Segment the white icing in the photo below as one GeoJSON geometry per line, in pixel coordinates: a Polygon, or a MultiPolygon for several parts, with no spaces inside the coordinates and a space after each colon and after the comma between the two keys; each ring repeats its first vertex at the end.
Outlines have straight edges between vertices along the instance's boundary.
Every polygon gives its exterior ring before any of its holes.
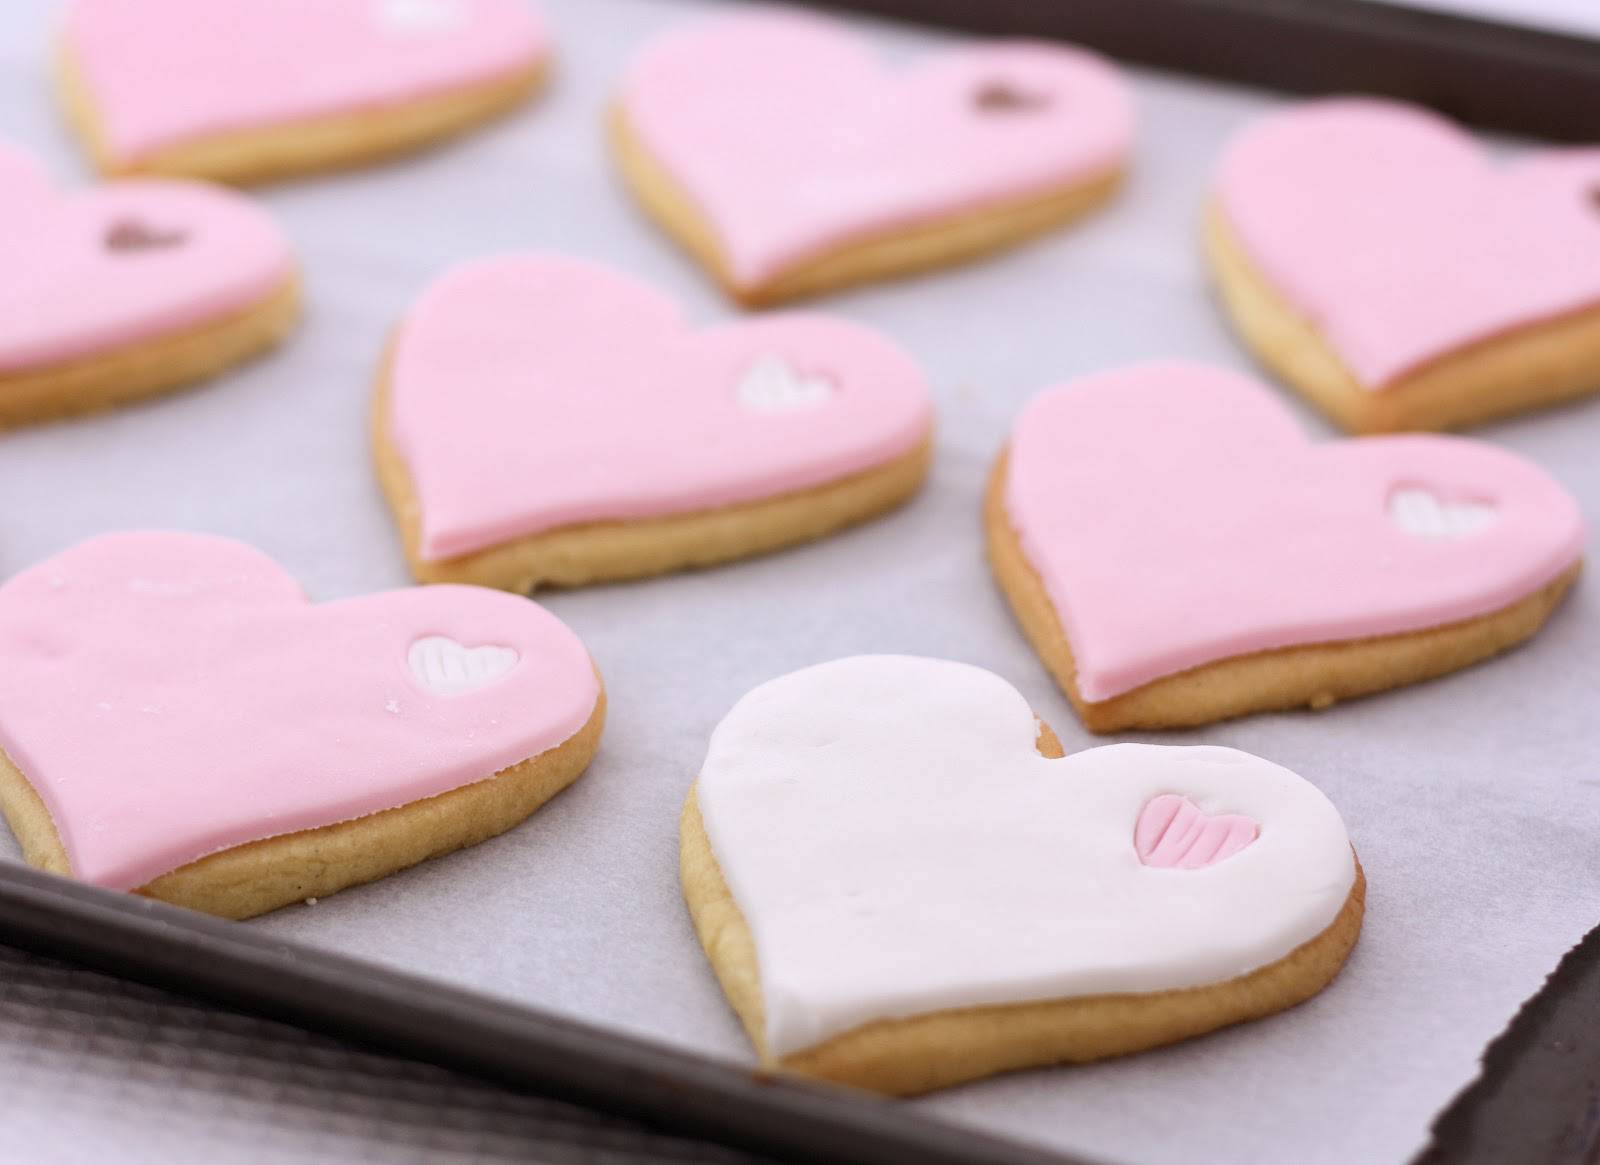
{"type": "Polygon", "coordinates": [[[838,390],[829,379],[818,375],[802,373],[780,356],[764,356],[749,367],[739,381],[737,395],[742,405],[755,412],[770,413],[797,411],[817,408],[827,403],[838,390]]]}
{"type": "Polygon", "coordinates": [[[428,34],[448,30],[459,26],[464,22],[466,14],[458,0],[376,0],[375,12],[379,24],[392,31],[404,34],[428,34]]]}
{"type": "Polygon", "coordinates": [[[1037,754],[1037,722],[1024,697],[999,677],[969,665],[913,657],[865,655],[816,666],[767,683],[745,696],[715,730],[697,789],[703,820],[720,868],[755,939],[770,1051],[785,1055],[874,1020],[965,1007],[1118,992],[1147,992],[1219,982],[1275,961],[1328,927],[1346,901],[1355,876],[1350,844],[1337,811],[1314,786],[1280,766],[1228,748],[1113,745],[1050,761],[1037,754]],[[1261,823],[1257,840],[1226,860],[1198,870],[1143,866],[1134,845],[1135,822],[1150,799],[1180,793],[1205,813],[1239,813],[1261,823]]]}
{"type": "Polygon", "coordinates": [[[1391,521],[1408,534],[1428,539],[1449,539],[1469,536],[1487,527],[1496,517],[1495,508],[1490,504],[1479,502],[1444,502],[1431,491],[1421,486],[1408,486],[1396,490],[1389,496],[1388,511],[1391,521]]]}
{"type": "Polygon", "coordinates": [[[517,652],[509,647],[490,645],[468,648],[446,636],[426,636],[415,641],[408,651],[408,663],[413,676],[425,688],[439,695],[453,695],[481,688],[493,682],[511,670],[519,660],[517,652]]]}

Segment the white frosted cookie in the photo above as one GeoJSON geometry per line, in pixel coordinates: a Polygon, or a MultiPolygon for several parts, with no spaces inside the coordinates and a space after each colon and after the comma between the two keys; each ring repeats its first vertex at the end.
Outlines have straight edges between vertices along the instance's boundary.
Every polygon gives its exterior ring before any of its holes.
{"type": "Polygon", "coordinates": [[[999,677],[969,665],[915,657],[865,655],[811,667],[766,683],[743,698],[717,727],[682,820],[682,877],[686,898],[707,955],[765,1065],[896,1094],[915,1093],[1006,1070],[1138,1051],[1265,1015],[1304,1001],[1332,980],[1358,937],[1366,887],[1339,813],[1315,787],[1279,765],[1227,748],[1113,745],[1062,757],[1059,743],[1018,692],[999,677]]]}

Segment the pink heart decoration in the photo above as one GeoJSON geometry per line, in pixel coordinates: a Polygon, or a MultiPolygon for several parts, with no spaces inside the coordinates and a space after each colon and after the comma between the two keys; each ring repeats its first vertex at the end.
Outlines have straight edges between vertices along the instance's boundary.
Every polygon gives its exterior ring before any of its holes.
{"type": "Polygon", "coordinates": [[[87,356],[202,325],[259,303],[293,276],[293,259],[286,239],[271,218],[255,204],[231,192],[197,183],[131,180],[66,194],[56,193],[27,156],[0,147],[0,271],[13,274],[0,282],[0,373],[22,371],[87,356]]]}
{"type": "Polygon", "coordinates": [[[141,532],[104,536],[79,545],[12,578],[0,592],[0,745],[44,800],[78,878],[119,889],[132,888],[207,854],[258,839],[347,820],[449,791],[561,744],[585,724],[594,709],[599,687],[587,652],[573,633],[539,606],[500,592],[457,586],[420,587],[311,606],[288,575],[260,553],[230,540],[184,533],[141,532]],[[434,683],[411,656],[417,643],[437,658],[442,652],[433,640],[454,641],[440,666],[447,682],[434,683]],[[502,653],[476,668],[459,661],[486,646],[502,653]]]}
{"type": "Polygon", "coordinates": [[[1038,572],[1070,642],[1084,699],[1102,701],[1159,677],[1232,656],[1293,645],[1363,638],[1443,625],[1501,609],[1540,589],[1577,562],[1587,537],[1577,502],[1541,470],[1511,453],[1468,439],[1431,435],[1371,437],[1312,445],[1273,393],[1243,376],[1198,365],[1162,362],[1103,373],[1039,394],[1024,411],[1013,432],[1003,499],[1027,560],[1038,572]],[[1389,512],[1395,494],[1423,491],[1440,503],[1493,509],[1492,516],[1442,536],[1398,522],[1389,512]]]}
{"type": "Polygon", "coordinates": [[[773,13],[729,18],[669,36],[649,47],[631,68],[620,98],[629,128],[710,219],[736,281],[756,283],[796,260],[851,238],[932,220],[1094,179],[1120,167],[1131,145],[1133,116],[1127,88],[1110,63],[1085,51],[1044,43],[1009,42],[956,49],[906,68],[889,70],[852,34],[823,19],[773,13]]]}
{"type": "Polygon", "coordinates": [[[444,558],[570,523],[650,517],[751,501],[836,480],[906,454],[927,435],[932,410],[923,376],[910,358],[876,333],[840,320],[796,313],[690,331],[675,303],[650,287],[605,269],[571,260],[523,255],[468,265],[442,278],[411,309],[398,334],[390,376],[390,436],[406,464],[421,511],[421,550],[429,558],[444,558]]]}
{"type": "Polygon", "coordinates": [[[525,0],[138,0],[74,0],[65,20],[65,47],[84,77],[112,160],[129,166],[162,149],[202,138],[407,103],[525,70],[549,52],[548,35],[525,0]]]}
{"type": "Polygon", "coordinates": [[[1149,801],[1141,812],[1135,827],[1134,843],[1141,863],[1155,868],[1198,869],[1215,864],[1239,852],[1253,842],[1260,833],[1259,823],[1250,817],[1239,815],[1208,815],[1186,797],[1175,794],[1164,794],[1149,801]]]}
{"type": "Polygon", "coordinates": [[[1313,324],[1363,386],[1376,390],[1428,361],[1481,340],[1600,304],[1600,148],[1547,151],[1496,166],[1470,137],[1432,113],[1386,101],[1345,99],[1315,102],[1266,119],[1245,132],[1227,151],[1216,186],[1217,203],[1248,257],[1289,305],[1313,324]]]}

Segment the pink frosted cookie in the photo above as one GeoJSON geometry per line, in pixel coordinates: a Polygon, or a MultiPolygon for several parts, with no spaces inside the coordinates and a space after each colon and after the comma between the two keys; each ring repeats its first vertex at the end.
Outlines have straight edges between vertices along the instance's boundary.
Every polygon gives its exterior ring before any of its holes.
{"type": "Polygon", "coordinates": [[[9,580],[0,596],[0,805],[31,864],[102,886],[136,892],[224,916],[245,917],[373,879],[503,832],[581,774],[595,750],[603,718],[604,696],[588,653],[571,631],[538,606],[497,592],[460,586],[413,589],[313,605],[274,562],[239,542],[195,534],[137,531],[87,541],[9,580]]]}
{"type": "Polygon", "coordinates": [[[1007,1070],[1135,1052],[1270,1014],[1309,998],[1332,980],[1359,936],[1366,885],[1338,812],[1316,788],[1286,769],[1230,748],[1123,744],[1063,756],[1058,739],[1004,679],[966,664],[903,656],[862,656],[810,667],[764,684],[741,699],[716,729],[681,822],[681,874],[687,901],[706,953],[765,1065],[895,1094],[916,1093],[1007,1070]]]}
{"type": "Polygon", "coordinates": [[[1494,655],[1534,635],[1577,577],[1587,534],[1576,501],[1536,466],[1496,447],[1451,436],[1390,436],[1312,445],[1273,393],[1243,376],[1198,365],[1164,362],[1103,373],[1043,392],[1025,408],[992,475],[986,513],[992,567],[1024,630],[1091,730],[1188,726],[1260,710],[1328,706],[1336,701],[1440,675],[1494,655]]]}
{"type": "Polygon", "coordinates": [[[465,129],[515,106],[537,88],[549,67],[549,36],[526,0],[71,0],[65,19],[60,57],[60,90],[68,112],[98,166],[105,172],[163,174],[245,182],[354,164],[417,147],[465,129]]]}
{"type": "Polygon", "coordinates": [[[1600,148],[1545,151],[1500,164],[1452,124],[1425,110],[1378,99],[1317,101],[1268,118],[1238,136],[1221,163],[1206,231],[1211,264],[1233,323],[1264,364],[1350,431],[1454,428],[1600,389],[1600,148]]]}
{"type": "Polygon", "coordinates": [[[190,182],[130,180],[74,192],[57,192],[28,156],[0,145],[0,353],[0,426],[106,407],[168,390],[213,375],[275,344],[289,331],[299,311],[294,259],[283,233],[260,207],[230,191],[190,182]]]}
{"type": "Polygon", "coordinates": [[[1081,214],[1112,195],[1127,164],[1133,132],[1132,99],[1111,64],[1083,50],[1045,43],[1001,42],[953,49],[908,67],[891,67],[835,22],[793,14],[765,13],[726,18],[660,39],[636,61],[622,83],[613,123],[615,151],[627,181],[648,212],[707,268],[731,295],[747,304],[769,303],[951,263],[1013,244],[1081,214]]]}
{"type": "Polygon", "coordinates": [[[542,584],[573,585],[711,564],[815,538],[898,505],[919,488],[930,458],[931,403],[921,371],[905,353],[870,329],[827,317],[789,314],[692,330],[672,299],[623,275],[573,259],[525,254],[468,264],[445,275],[412,307],[399,328],[376,394],[375,444],[380,477],[399,521],[414,574],[422,581],[469,581],[523,592],[542,584]]]}

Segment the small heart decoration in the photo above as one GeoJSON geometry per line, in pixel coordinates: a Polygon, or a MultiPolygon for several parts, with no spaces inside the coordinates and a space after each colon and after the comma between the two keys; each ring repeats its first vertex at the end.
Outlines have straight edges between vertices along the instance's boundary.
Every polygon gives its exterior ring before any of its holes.
{"type": "Polygon", "coordinates": [[[1470,501],[1450,502],[1441,500],[1435,493],[1425,487],[1409,486],[1395,490],[1389,497],[1389,516],[1400,529],[1420,538],[1464,538],[1480,532],[1495,520],[1496,512],[1492,505],[1470,501]]]}
{"type": "Polygon", "coordinates": [[[1077,689],[1085,701],[1107,700],[1153,680],[1219,660],[1289,646],[1370,638],[1451,624],[1506,608],[1555,581],[1580,561],[1587,535],[1577,502],[1538,467],[1502,449],[1463,438],[1429,435],[1359,438],[1312,445],[1273,392],[1246,377],[1201,365],[1159,362],[1098,374],[1038,394],[1015,423],[1001,486],[1004,518],[1048,597],[1072,650],[1077,689]]]}
{"type": "Polygon", "coordinates": [[[438,695],[452,695],[476,690],[495,682],[516,666],[519,657],[515,649],[496,645],[485,645],[469,648],[446,636],[431,635],[422,637],[413,643],[408,653],[408,662],[414,677],[428,690],[438,695]]]}
{"type": "Polygon", "coordinates": [[[0,147],[0,214],[9,226],[0,236],[0,267],[31,274],[0,286],[0,374],[28,371],[188,330],[259,304],[293,279],[293,257],[283,233],[260,207],[232,192],[191,182],[123,181],[72,193],[53,190],[24,155],[0,147]]]}
{"type": "Polygon", "coordinates": [[[137,219],[126,218],[117,220],[108,227],[104,237],[106,249],[118,253],[132,253],[173,248],[184,244],[188,238],[187,232],[180,229],[153,227],[137,219]]]}
{"type": "Polygon", "coordinates": [[[1024,113],[1046,109],[1052,103],[1047,95],[1017,88],[1004,81],[989,81],[979,87],[973,98],[974,107],[983,113],[1024,113]]]}
{"type": "Polygon", "coordinates": [[[455,0],[379,0],[376,7],[381,23],[389,29],[404,34],[422,35],[433,34],[463,25],[469,18],[468,12],[455,0]]]}
{"type": "Polygon", "coordinates": [[[525,254],[472,264],[447,275],[423,295],[401,324],[387,380],[388,436],[406,467],[419,512],[419,547],[428,560],[464,554],[516,538],[579,523],[638,519],[719,508],[825,484],[889,462],[925,441],[931,419],[930,393],[912,359],[873,332],[838,319],[793,313],[691,330],[674,302],[651,287],[606,269],[569,259],[525,254]]]}
{"type": "Polygon", "coordinates": [[[824,376],[802,373],[780,357],[769,356],[758,359],[740,379],[737,390],[740,402],[752,411],[770,413],[804,410],[821,407],[834,397],[837,390],[832,382],[824,376]]]}
{"type": "Polygon", "coordinates": [[[823,19],[789,13],[730,17],[665,37],[638,57],[620,89],[620,106],[630,133],[691,197],[716,231],[721,255],[737,285],[757,285],[784,267],[847,240],[947,218],[1107,176],[1121,166],[1131,145],[1133,116],[1126,85],[1108,61],[1068,46],[1016,41],[979,45],[940,54],[906,68],[889,69],[846,29],[823,19]]]}
{"type": "Polygon", "coordinates": [[[101,147],[113,169],[126,171],[167,150],[206,139],[357,113],[370,114],[491,83],[536,67],[550,55],[549,35],[529,4],[512,0],[229,0],[224,13],[213,0],[73,0],[66,11],[64,47],[92,111],[101,147]]]}
{"type": "Polygon", "coordinates": [[[44,801],[77,878],[117,889],[138,887],[201,856],[256,840],[348,820],[450,791],[557,746],[580,730],[594,711],[600,689],[587,653],[574,634],[536,604],[503,593],[467,587],[415,588],[313,605],[278,565],[242,543],[194,534],[143,532],[102,536],[24,571],[0,587],[0,746],[44,801]]]}
{"type": "Polygon", "coordinates": [[[1241,815],[1209,815],[1186,797],[1176,794],[1164,794],[1151,800],[1140,813],[1134,832],[1135,847],[1141,862],[1146,866],[1187,870],[1204,868],[1227,859],[1250,845],[1260,834],[1259,822],[1241,815]]]}
{"type": "Polygon", "coordinates": [[[1600,176],[1600,148],[1541,151],[1498,166],[1471,137],[1430,111],[1370,98],[1312,102],[1273,116],[1246,130],[1228,149],[1215,184],[1216,204],[1245,253],[1283,299],[1314,326],[1363,388],[1377,390],[1439,358],[1520,328],[1600,306],[1600,221],[1592,195],[1600,176]]]}
{"type": "Polygon", "coordinates": [[[946,1010],[1204,986],[1229,980],[1281,959],[1331,926],[1351,896],[1357,873],[1349,839],[1334,807],[1307,781],[1276,765],[1233,749],[1118,744],[1049,760],[1036,750],[1038,724],[1026,700],[1000,677],[962,663],[898,656],[868,656],[817,665],[764,684],[741,699],[713,734],[695,791],[701,821],[724,880],[754,943],[764,1026],[757,1042],[779,1059],[876,1020],[912,1018],[946,1010]],[[1135,845],[1173,804],[1178,801],[1184,827],[1201,822],[1197,838],[1135,845]],[[1223,806],[1244,816],[1215,816],[1223,806]]]}

